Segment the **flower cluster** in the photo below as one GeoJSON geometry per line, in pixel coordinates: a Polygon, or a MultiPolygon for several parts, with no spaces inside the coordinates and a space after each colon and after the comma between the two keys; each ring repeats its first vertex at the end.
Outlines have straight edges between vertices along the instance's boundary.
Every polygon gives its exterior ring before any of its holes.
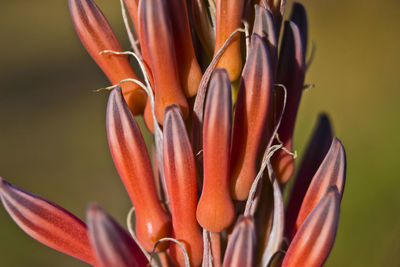
{"type": "Polygon", "coordinates": [[[75,28],[85,48],[112,83],[106,114],[106,130],[112,158],[133,204],[135,217],[135,231],[128,223],[129,233],[95,203],[88,207],[86,224],[65,209],[43,198],[23,190],[0,178],[0,196],[4,206],[16,223],[29,235],[46,245],[95,266],[114,267],[155,265],[172,266],[322,266],[327,258],[335,240],[346,173],[346,160],[343,145],[333,134],[328,116],[321,115],[296,174],[292,141],[297,112],[304,87],[307,45],[307,18],[304,6],[295,2],[289,19],[282,24],[285,0],[124,0],[121,4],[132,50],[124,51],[103,14],[92,0],[69,0],[70,11],[75,28]],[[154,135],[153,159],[149,155],[136,116],[143,116],[147,127],[154,135]],[[282,194],[292,177],[290,192],[285,208],[282,194]],[[132,32],[126,9],[131,17],[132,32]]]}

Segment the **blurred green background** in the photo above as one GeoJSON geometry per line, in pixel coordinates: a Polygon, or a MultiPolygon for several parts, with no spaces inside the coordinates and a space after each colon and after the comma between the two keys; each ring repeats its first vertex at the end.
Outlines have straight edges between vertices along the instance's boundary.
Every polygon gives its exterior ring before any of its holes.
{"type": "MultiPolygon", "coordinates": [[[[296,129],[295,144],[300,156],[320,111],[328,112],[333,122],[336,135],[343,141],[347,152],[348,166],[347,179],[337,239],[326,266],[400,266],[400,176],[396,170],[399,164],[400,98],[400,52],[400,0],[354,0],[320,1],[303,0],[309,14],[310,38],[316,45],[316,57],[307,74],[306,82],[315,84],[315,88],[304,92],[296,129]]],[[[106,79],[84,50],[72,27],[68,11],[67,1],[20,1],[2,0],[0,23],[0,175],[16,185],[52,200],[84,219],[87,204],[95,200],[122,223],[130,207],[128,198],[112,164],[105,135],[105,112],[107,93],[93,93],[92,90],[109,85],[106,79]]],[[[0,211],[0,266],[87,266],[81,262],[45,247],[24,234],[12,221],[1,206],[0,211]]],[[[127,47],[117,0],[111,1],[97,1],[127,47]]]]}

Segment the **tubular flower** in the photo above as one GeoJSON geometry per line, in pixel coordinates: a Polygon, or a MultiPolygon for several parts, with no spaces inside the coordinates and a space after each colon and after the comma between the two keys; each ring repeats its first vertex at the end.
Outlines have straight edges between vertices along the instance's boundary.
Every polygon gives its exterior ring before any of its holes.
{"type": "Polygon", "coordinates": [[[41,243],[95,266],[176,266],[322,266],[334,245],[346,177],[346,157],[343,145],[333,132],[328,115],[321,115],[307,149],[296,172],[293,136],[305,78],[308,30],[306,11],[301,4],[295,2],[290,19],[282,23],[285,1],[169,0],[123,0],[121,4],[133,51],[123,51],[110,26],[93,0],[69,0],[70,11],[75,28],[84,46],[112,83],[106,114],[106,128],[109,147],[115,166],[133,205],[128,217],[128,232],[96,204],[90,205],[87,214],[87,224],[58,205],[17,187],[0,178],[0,198],[6,210],[21,229],[41,243]],[[153,156],[149,156],[141,131],[147,126],[154,135],[153,156]],[[285,183],[294,176],[286,207],[282,197],[285,183]],[[137,124],[135,116],[145,116],[146,126],[137,124]],[[133,211],[136,218],[134,230],[130,220],[133,211]],[[283,23],[283,37],[278,37],[283,23]],[[131,64],[127,56],[134,56],[131,64]],[[130,14],[131,22],[127,20],[126,14],[130,14]]]}

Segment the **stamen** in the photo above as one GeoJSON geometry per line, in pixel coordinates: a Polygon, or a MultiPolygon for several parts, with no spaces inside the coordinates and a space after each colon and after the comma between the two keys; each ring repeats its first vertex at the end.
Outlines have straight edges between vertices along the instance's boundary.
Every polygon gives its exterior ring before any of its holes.
{"type": "Polygon", "coordinates": [[[139,44],[139,40],[136,40],[132,32],[131,28],[129,24],[128,17],[126,13],[126,9],[123,0],[120,0],[121,10],[122,15],[124,23],[129,40],[134,51],[139,57],[141,60],[142,58],[142,56],[140,51],[137,45],[139,44]]]}
{"type": "Polygon", "coordinates": [[[290,151],[283,146],[283,142],[281,141],[279,137],[279,133],[277,133],[276,132],[275,137],[278,143],[282,145],[281,149],[287,153],[288,154],[292,156],[293,156],[294,159],[297,158],[297,152],[296,150],[293,152],[290,151]]]}
{"type": "Polygon", "coordinates": [[[275,84],[277,87],[282,89],[284,93],[284,96],[282,105],[282,109],[278,119],[275,126],[274,131],[272,135],[272,137],[270,141],[270,146],[272,143],[273,139],[275,136],[279,128],[284,112],[286,108],[287,98],[287,89],[285,85],[283,84],[275,84]]]}
{"type": "Polygon", "coordinates": [[[95,92],[99,92],[105,90],[110,91],[115,88],[121,85],[122,83],[127,82],[133,82],[137,84],[142,88],[146,90],[147,90],[146,86],[140,81],[136,79],[129,78],[127,79],[121,80],[121,81],[114,85],[109,86],[104,88],[101,88],[93,90],[95,92]]]}
{"type": "Polygon", "coordinates": [[[155,251],[158,245],[163,242],[171,241],[179,245],[182,250],[182,252],[184,256],[185,263],[185,267],[190,267],[190,263],[188,254],[183,244],[179,241],[173,238],[160,238],[155,244],[153,250],[150,255],[149,264],[151,267],[151,262],[154,257],[155,251]]]}
{"type": "Polygon", "coordinates": [[[245,209],[244,214],[244,216],[255,215],[250,213],[255,213],[255,209],[253,208],[254,202],[254,198],[259,182],[263,176],[263,174],[267,165],[270,160],[270,159],[276,151],[282,148],[282,144],[278,144],[280,145],[274,145],[270,147],[264,155],[261,166],[257,175],[252,185],[250,190],[248,199],[247,200],[245,209]]]}
{"type": "Polygon", "coordinates": [[[250,32],[250,27],[249,23],[245,20],[242,20],[242,24],[244,25],[245,38],[246,44],[246,61],[247,61],[250,48],[250,37],[251,39],[250,32]]]}

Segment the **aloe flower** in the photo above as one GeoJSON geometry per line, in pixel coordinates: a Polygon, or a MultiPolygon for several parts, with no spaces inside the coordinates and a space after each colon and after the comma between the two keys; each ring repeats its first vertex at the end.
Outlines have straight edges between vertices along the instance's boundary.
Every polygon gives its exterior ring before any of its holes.
{"type": "Polygon", "coordinates": [[[346,175],[346,158],[343,143],[334,135],[328,115],[321,114],[308,146],[296,171],[293,135],[305,79],[308,30],[306,11],[300,3],[294,3],[289,20],[282,22],[286,1],[202,0],[121,0],[122,11],[132,50],[124,51],[107,21],[93,0],[68,0],[72,21],[85,48],[112,83],[106,111],[106,130],[110,150],[115,166],[133,205],[126,230],[96,204],[91,204],[87,211],[86,223],[55,203],[19,188],[0,178],[0,198],[6,210],[20,228],[39,242],[94,266],[114,267],[137,266],[323,266],[335,242],[346,175]],[[144,126],[154,134],[152,154],[148,153],[142,134],[144,126]],[[143,116],[147,125],[138,125],[135,116],[143,116]],[[287,203],[283,201],[283,190],[290,190],[287,203]],[[134,211],[135,223],[131,217],[134,211]]]}

